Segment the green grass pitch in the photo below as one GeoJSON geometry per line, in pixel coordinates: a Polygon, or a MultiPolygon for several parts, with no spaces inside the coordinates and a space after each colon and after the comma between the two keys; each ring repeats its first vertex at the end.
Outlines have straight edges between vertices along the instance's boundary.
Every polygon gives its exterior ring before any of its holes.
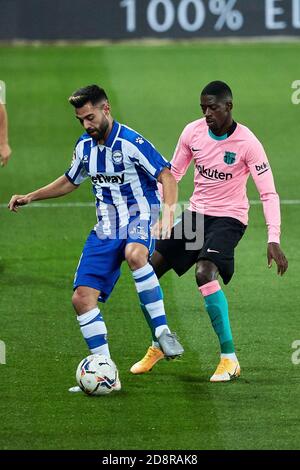
{"type": "MultiPolygon", "coordinates": [[[[285,278],[278,278],[274,269],[268,270],[266,260],[266,230],[260,204],[251,206],[249,227],[236,252],[236,273],[230,285],[226,287],[235,342],[242,369],[242,378],[230,384],[210,384],[209,379],[218,362],[217,341],[197,290],[192,269],[181,279],[171,272],[162,279],[170,327],[177,332],[187,352],[180,361],[170,362],[162,361],[147,375],[135,377],[129,373],[130,366],[143,355],[150,340],[146,324],[140,311],[133,283],[127,265],[109,301],[102,309],[108,328],[112,356],[119,368],[123,387],[121,392],[98,398],[68,394],[68,387],[74,385],[76,364],[88,353],[71,307],[72,279],[84,241],[95,220],[93,207],[28,207],[13,215],[0,206],[0,339],[6,343],[7,364],[0,364],[0,449],[298,449],[300,426],[299,395],[300,367],[291,363],[292,341],[299,339],[299,228],[300,204],[282,206],[282,246],[291,264],[285,278]]],[[[66,98],[78,87],[92,82],[100,84],[109,92],[114,117],[139,131],[152,141],[169,160],[184,124],[199,117],[199,90],[210,81],[218,78],[230,83],[234,93],[235,119],[249,126],[264,143],[272,165],[279,193],[283,200],[299,200],[299,106],[293,105],[291,83],[299,77],[299,44],[224,44],[141,46],[120,45],[97,47],[0,47],[1,78],[7,85],[7,101],[13,157],[6,168],[0,170],[0,204],[6,204],[12,194],[27,192],[49,182],[64,172],[69,165],[75,140],[81,131],[66,98]]],[[[91,185],[87,182],[69,197],[51,202],[92,202],[91,185]]],[[[180,199],[186,201],[192,190],[192,171],[180,183],[180,199]]],[[[251,199],[259,199],[254,185],[250,183],[248,192],[251,199]]]]}

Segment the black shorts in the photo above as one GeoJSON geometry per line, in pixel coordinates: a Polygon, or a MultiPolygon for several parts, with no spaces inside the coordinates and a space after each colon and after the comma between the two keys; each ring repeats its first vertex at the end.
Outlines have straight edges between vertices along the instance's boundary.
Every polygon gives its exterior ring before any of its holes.
{"type": "Polygon", "coordinates": [[[217,267],[220,274],[223,280],[224,284],[228,284],[232,277],[234,272],[234,250],[244,233],[247,226],[243,224],[237,219],[229,217],[221,217],[205,215],[204,216],[196,212],[185,210],[182,214],[179,222],[175,222],[170,239],[156,241],[156,249],[164,258],[170,266],[180,277],[187,271],[198,261],[203,259],[212,261],[217,267]]]}

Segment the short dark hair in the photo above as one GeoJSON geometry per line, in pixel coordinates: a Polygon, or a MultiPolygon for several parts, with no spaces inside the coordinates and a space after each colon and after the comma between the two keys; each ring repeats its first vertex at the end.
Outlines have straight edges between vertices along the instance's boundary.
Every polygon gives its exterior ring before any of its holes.
{"type": "Polygon", "coordinates": [[[87,103],[90,102],[94,105],[104,100],[109,100],[103,88],[101,88],[97,85],[88,85],[77,90],[73,92],[69,99],[70,104],[72,104],[75,108],[79,108],[83,106],[87,103]]]}
{"type": "Polygon", "coordinates": [[[202,92],[201,91],[201,96],[206,95],[212,95],[217,97],[221,99],[225,99],[227,98],[232,99],[233,97],[232,92],[230,88],[225,82],[219,81],[213,81],[206,85],[202,92]]]}

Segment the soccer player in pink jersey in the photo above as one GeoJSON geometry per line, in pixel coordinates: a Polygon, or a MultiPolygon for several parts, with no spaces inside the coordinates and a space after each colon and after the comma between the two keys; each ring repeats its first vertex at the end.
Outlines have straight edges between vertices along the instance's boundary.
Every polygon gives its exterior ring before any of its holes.
{"type": "MultiPolygon", "coordinates": [[[[234,272],[234,250],[247,228],[249,203],[246,192],[246,185],[250,173],[259,192],[268,231],[267,259],[269,268],[276,261],[278,274],[283,276],[289,264],[280,246],[280,203],[275,187],[271,168],[262,145],[251,131],[245,126],[235,122],[232,117],[232,92],[228,85],[220,81],[215,81],[208,84],[202,91],[200,104],[205,117],[188,124],[181,134],[171,163],[172,167],[171,171],[178,183],[185,174],[192,160],[194,164],[194,188],[189,207],[182,215],[179,223],[174,225],[170,239],[158,240],[151,261],[158,278],[172,269],[180,276],[187,272],[191,266],[196,265],[195,275],[198,288],[205,301],[205,306],[220,344],[221,356],[219,364],[209,381],[216,382],[228,381],[240,376],[240,367],[235,351],[229,319],[227,299],[218,280],[219,274],[225,284],[229,284],[234,272]]],[[[132,366],[131,372],[135,374],[148,372],[164,355],[155,339],[143,359],[132,366]]],[[[147,320],[147,311],[142,307],[147,320]]]]}

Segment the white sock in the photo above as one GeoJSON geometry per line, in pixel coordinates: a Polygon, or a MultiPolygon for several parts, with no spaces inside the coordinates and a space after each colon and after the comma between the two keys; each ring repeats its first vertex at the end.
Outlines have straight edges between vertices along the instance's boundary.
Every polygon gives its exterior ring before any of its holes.
{"type": "Polygon", "coordinates": [[[146,265],[132,272],[140,302],[144,307],[147,313],[153,329],[156,339],[161,335],[162,331],[166,329],[170,332],[167,322],[164,306],[163,297],[158,278],[157,277],[151,265],[148,262],[146,265]]]}
{"type": "Polygon", "coordinates": [[[236,362],[238,362],[238,361],[237,357],[235,353],[231,353],[225,354],[226,353],[221,353],[221,358],[225,358],[230,359],[236,362]]]}
{"type": "Polygon", "coordinates": [[[81,315],[78,315],[77,318],[81,331],[89,349],[92,354],[102,354],[109,358],[110,358],[110,354],[108,345],[107,340],[107,331],[106,326],[98,308],[97,307],[81,315]]]}

